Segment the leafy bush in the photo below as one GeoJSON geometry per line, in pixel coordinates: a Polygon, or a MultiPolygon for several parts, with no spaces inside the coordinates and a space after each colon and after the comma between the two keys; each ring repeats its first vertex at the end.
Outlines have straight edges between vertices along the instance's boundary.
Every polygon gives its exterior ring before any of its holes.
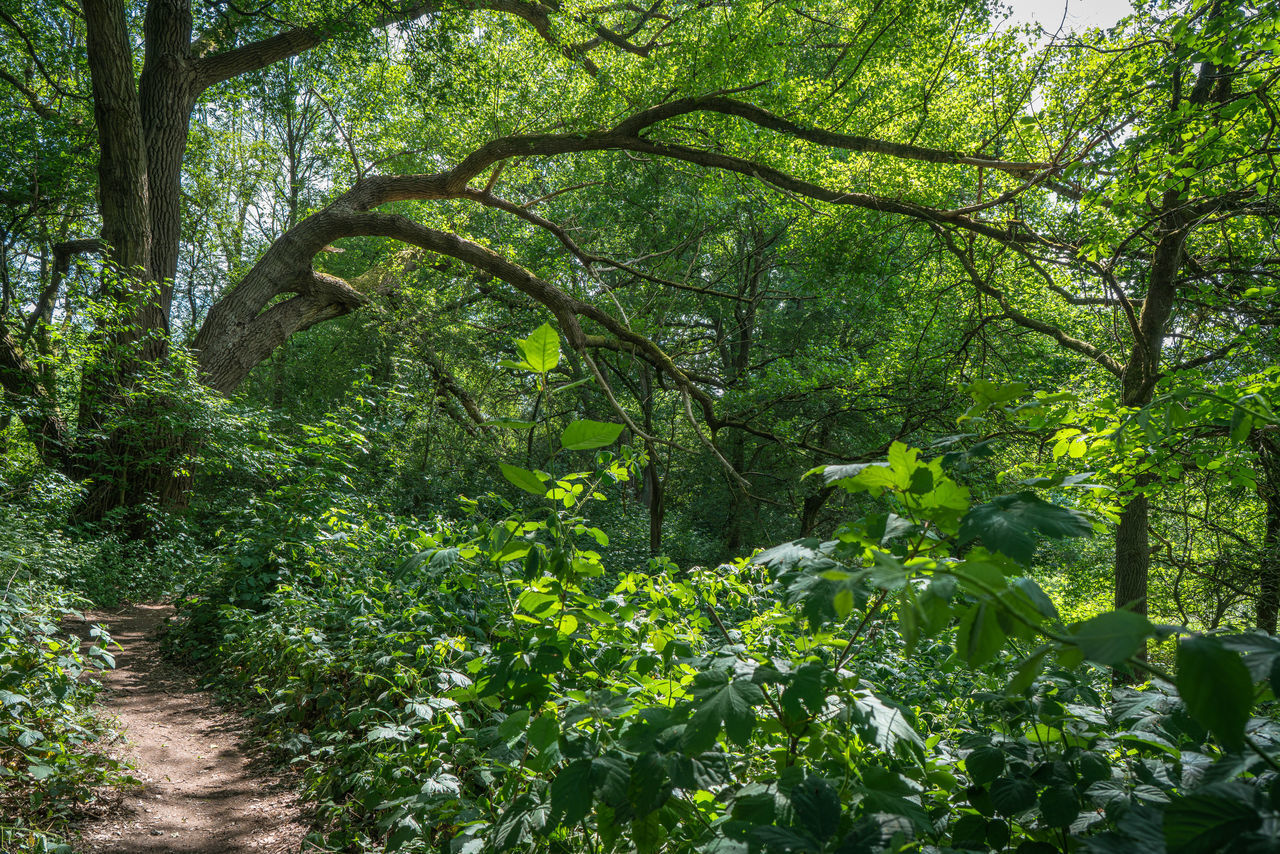
{"type": "MultiPolygon", "coordinates": [[[[1123,610],[1066,622],[1031,576],[1038,541],[1088,536],[1094,523],[1081,513],[1025,490],[977,502],[953,477],[983,445],[931,457],[896,443],[880,463],[815,468],[829,486],[876,499],[880,508],[841,526],[831,541],[798,540],[716,569],[678,567],[662,558],[640,571],[607,567],[608,533],[591,524],[588,508],[644,464],[636,453],[597,451],[590,467],[557,475],[501,464],[503,479],[539,500],[524,510],[504,500],[468,502],[464,520],[423,525],[395,519],[347,494],[323,496],[241,536],[230,558],[183,601],[170,648],[205,665],[212,680],[252,700],[276,747],[302,766],[330,848],[398,851],[679,851],[811,854],[914,850],[1052,852],[1271,850],[1280,731],[1252,711],[1267,712],[1280,679],[1280,641],[1264,635],[1192,635],[1123,610]],[[1141,657],[1147,643],[1177,637],[1175,676],[1141,657]],[[1146,689],[1111,688],[1112,672],[1155,677],[1146,689]]],[[[579,420],[561,434],[561,460],[611,444],[617,426],[579,420]]],[[[550,348],[530,349],[523,341],[524,368],[545,376],[550,348]]]]}
{"type": "MultiPolygon", "coordinates": [[[[967,495],[938,466],[901,447],[884,467],[825,470],[834,483],[889,492],[901,514],[877,514],[845,527],[835,542],[794,542],[733,566],[685,572],[658,560],[648,573],[607,574],[596,551],[608,537],[578,515],[599,482],[626,478],[627,464],[603,455],[598,469],[544,481],[540,473],[508,471],[513,480],[536,479],[558,509],[421,530],[336,511],[274,563],[271,589],[242,586],[262,567],[231,561],[210,596],[186,601],[177,647],[216,666],[220,681],[258,698],[261,717],[279,747],[307,767],[308,789],[333,829],[327,844],[407,850],[583,850],[899,850],[927,842],[952,849],[1057,851],[1072,837],[1099,851],[1171,841],[1167,850],[1193,850],[1182,843],[1260,824],[1271,809],[1250,794],[1250,817],[1219,818],[1200,809],[1225,781],[1243,791],[1272,778],[1268,765],[1214,745],[1242,746],[1243,720],[1224,721],[1180,701],[1171,684],[1106,697],[1107,672],[1079,666],[1079,656],[1118,665],[1155,629],[1135,615],[1112,614],[1054,630],[1052,606],[1009,555],[1028,558],[1036,534],[1086,533],[1088,522],[1074,512],[1023,494],[970,509],[967,495]],[[961,532],[984,542],[959,560],[944,556],[961,532]],[[1059,639],[1029,646],[1040,625],[1059,639]]],[[[1279,645],[1261,638],[1185,641],[1182,649],[1239,663],[1235,650],[1248,647],[1255,670],[1275,660],[1279,645]]],[[[1274,739],[1270,725],[1253,724],[1249,738],[1256,746],[1274,739]]],[[[1220,694],[1221,677],[1203,672],[1196,678],[1220,694]]],[[[1252,695],[1233,698],[1247,715],[1252,695]]]]}
{"type": "Polygon", "coordinates": [[[0,562],[7,571],[0,599],[0,811],[5,817],[0,829],[5,851],[70,851],[41,830],[59,826],[75,808],[95,800],[97,787],[125,781],[122,765],[102,751],[100,742],[107,729],[90,709],[97,692],[96,683],[81,678],[84,673],[112,666],[108,634],[98,626],[90,630],[97,643],[84,651],[78,638],[59,627],[59,620],[68,615],[77,617],[84,600],[57,587],[20,578],[21,566],[0,562]]]}

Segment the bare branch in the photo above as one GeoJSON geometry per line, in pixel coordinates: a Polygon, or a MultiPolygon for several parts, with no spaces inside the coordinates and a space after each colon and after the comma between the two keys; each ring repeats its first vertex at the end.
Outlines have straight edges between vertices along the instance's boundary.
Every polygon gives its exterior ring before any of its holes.
{"type": "Polygon", "coordinates": [[[973,284],[979,291],[992,297],[999,303],[1006,317],[1023,327],[1050,337],[1064,348],[1088,357],[1119,378],[1123,372],[1123,366],[1112,357],[1086,341],[1072,337],[1059,328],[1028,316],[1014,308],[1004,292],[989,284],[981,274],[972,260],[944,229],[934,226],[934,231],[943,241],[947,248],[959,261],[973,284]]]}

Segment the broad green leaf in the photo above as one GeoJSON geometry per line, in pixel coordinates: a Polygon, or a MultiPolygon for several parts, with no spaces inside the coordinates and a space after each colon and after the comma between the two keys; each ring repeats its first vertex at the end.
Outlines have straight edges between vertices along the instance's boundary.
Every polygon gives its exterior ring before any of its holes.
{"type": "Polygon", "coordinates": [[[532,795],[525,793],[512,800],[494,826],[491,839],[494,849],[501,852],[516,848],[536,823],[534,817],[540,814],[538,802],[532,795]]]}
{"type": "Polygon", "coordinates": [[[594,381],[594,376],[588,376],[581,379],[561,385],[551,389],[549,393],[554,394],[575,388],[594,381]]]}
{"type": "Polygon", "coordinates": [[[962,618],[956,634],[956,651],[971,667],[979,667],[995,658],[1005,640],[1005,634],[999,625],[997,615],[994,609],[985,603],[980,602],[969,609],[962,618]]]}
{"type": "Polygon", "coordinates": [[[527,338],[517,340],[517,345],[526,362],[533,371],[540,373],[546,373],[558,366],[560,358],[560,339],[554,328],[549,323],[545,323],[530,334],[527,338]]]}
{"type": "Polygon", "coordinates": [[[808,662],[795,670],[792,674],[788,685],[782,695],[782,704],[785,711],[793,717],[798,718],[819,713],[824,707],[829,689],[834,681],[834,674],[826,665],[818,662],[808,662]]]}
{"type": "Polygon", "coordinates": [[[702,687],[695,687],[695,712],[686,727],[684,735],[684,747],[687,752],[696,754],[710,750],[714,745],[722,724],[728,738],[737,745],[746,746],[756,723],[754,706],[764,701],[764,694],[759,686],[747,680],[728,681],[723,673],[701,674],[695,684],[702,681],[702,687]]]}
{"type": "Polygon", "coordinates": [[[1209,637],[1194,637],[1181,640],[1178,645],[1176,686],[1182,699],[1193,718],[1212,732],[1223,746],[1230,750],[1238,750],[1244,747],[1244,729],[1251,714],[1253,702],[1253,681],[1239,654],[1227,649],[1219,640],[1209,637]]]}
{"type": "Polygon", "coordinates": [[[1144,616],[1128,611],[1111,611],[1093,618],[1079,625],[1070,636],[1084,658],[1112,667],[1120,665],[1139,651],[1148,637],[1154,634],[1154,627],[1144,616]]]}
{"type": "Polygon", "coordinates": [[[504,477],[514,485],[530,493],[542,497],[547,493],[547,487],[540,476],[531,471],[504,463],[500,463],[500,468],[504,477]]]}
{"type": "Polygon", "coordinates": [[[1051,648],[1045,645],[1019,663],[1012,678],[1006,687],[1006,692],[1010,694],[1021,694],[1031,687],[1035,679],[1043,669],[1046,658],[1051,648]]]}
{"type": "Polygon", "coordinates": [[[1067,828],[1077,819],[1080,808],[1079,800],[1074,788],[1067,784],[1057,784],[1047,788],[1039,797],[1039,802],[1042,819],[1045,824],[1051,827],[1067,828]]]}
{"type": "Polygon", "coordinates": [[[846,588],[838,590],[835,594],[832,601],[832,605],[838,617],[843,620],[848,617],[852,611],[854,604],[854,596],[852,591],[846,588]]]}
{"type": "Polygon", "coordinates": [[[1036,789],[1029,781],[1023,779],[1001,778],[992,783],[989,790],[991,801],[997,812],[1007,817],[1013,816],[1030,808],[1036,804],[1036,789]]]}
{"type": "Polygon", "coordinates": [[[554,711],[547,711],[533,720],[528,729],[528,736],[529,744],[536,749],[543,751],[558,742],[560,732],[559,724],[554,711]]]}
{"type": "Polygon", "coordinates": [[[636,813],[641,816],[647,815],[662,806],[670,796],[672,790],[661,754],[654,752],[647,752],[637,757],[630,770],[627,797],[636,813]]]}
{"type": "Polygon", "coordinates": [[[1005,759],[1003,751],[995,747],[984,747],[973,750],[965,759],[965,766],[973,783],[979,785],[984,785],[996,779],[1003,772],[1005,765],[1005,759]]]}
{"type": "Polygon", "coordinates": [[[589,812],[593,799],[592,772],[592,760],[588,758],[572,761],[557,774],[550,787],[551,797],[552,820],[560,825],[571,826],[581,821],[589,812]]]}
{"type": "Polygon", "coordinates": [[[616,441],[623,429],[623,425],[589,420],[578,420],[571,423],[562,433],[560,439],[562,447],[566,450],[588,450],[607,446],[616,441]]]}
{"type": "Polygon", "coordinates": [[[501,724],[498,729],[499,736],[506,741],[510,741],[523,733],[530,717],[530,712],[526,709],[520,709],[510,714],[501,724]]]}
{"type": "Polygon", "coordinates": [[[990,548],[1001,552],[1025,565],[1030,563],[1034,552],[1036,534],[1057,538],[1071,536],[1084,536],[1092,533],[1092,526],[1088,519],[1077,511],[1049,503],[1028,491],[999,497],[988,503],[972,508],[962,521],[959,536],[962,543],[978,539],[990,548]]]}
{"type": "Polygon", "coordinates": [[[1173,800],[1165,810],[1163,824],[1165,842],[1170,854],[1210,854],[1228,849],[1231,843],[1240,836],[1261,827],[1262,819],[1257,810],[1251,803],[1250,790],[1242,784],[1211,784],[1173,800]]]}
{"type": "Polygon", "coordinates": [[[824,842],[835,834],[841,818],[841,802],[839,796],[830,784],[818,777],[810,777],[795,785],[790,794],[790,798],[799,825],[820,842],[824,842]]]}
{"type": "Polygon", "coordinates": [[[958,420],[962,422],[974,418],[988,410],[991,406],[1009,402],[1024,396],[1028,389],[1026,383],[1016,382],[997,384],[986,380],[978,379],[965,388],[975,402],[958,420]]]}
{"type": "Polygon", "coordinates": [[[887,753],[896,753],[899,747],[908,745],[921,746],[923,741],[912,725],[904,709],[890,703],[873,694],[861,692],[854,696],[855,709],[868,727],[872,730],[872,739],[876,745],[887,753]]]}

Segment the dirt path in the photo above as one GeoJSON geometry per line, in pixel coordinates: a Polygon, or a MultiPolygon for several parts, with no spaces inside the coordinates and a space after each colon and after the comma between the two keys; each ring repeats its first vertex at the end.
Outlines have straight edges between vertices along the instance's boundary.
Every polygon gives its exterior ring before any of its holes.
{"type": "Polygon", "coordinates": [[[298,851],[304,831],[295,797],[237,744],[249,727],[242,718],[217,709],[189,676],[161,659],[154,634],[173,609],[165,605],[132,605],[119,612],[90,613],[90,623],[107,624],[113,640],[123,648],[114,650],[117,667],[104,675],[104,711],[117,717],[127,742],[123,750],[132,758],[144,788],[125,794],[122,805],[108,817],[82,825],[78,854],[157,854],[161,852],[198,852],[202,854],[235,854],[240,851],[279,854],[298,851]]]}

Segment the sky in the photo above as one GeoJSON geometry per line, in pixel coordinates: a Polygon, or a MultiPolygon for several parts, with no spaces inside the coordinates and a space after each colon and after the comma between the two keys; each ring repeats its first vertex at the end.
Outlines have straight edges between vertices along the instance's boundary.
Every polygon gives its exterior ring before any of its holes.
{"type": "Polygon", "coordinates": [[[1065,24],[1066,29],[1080,30],[1092,27],[1109,27],[1132,10],[1128,0],[1004,0],[1013,10],[1013,21],[1020,22],[1038,21],[1051,31],[1056,29],[1063,17],[1064,7],[1067,13],[1065,24]]]}

